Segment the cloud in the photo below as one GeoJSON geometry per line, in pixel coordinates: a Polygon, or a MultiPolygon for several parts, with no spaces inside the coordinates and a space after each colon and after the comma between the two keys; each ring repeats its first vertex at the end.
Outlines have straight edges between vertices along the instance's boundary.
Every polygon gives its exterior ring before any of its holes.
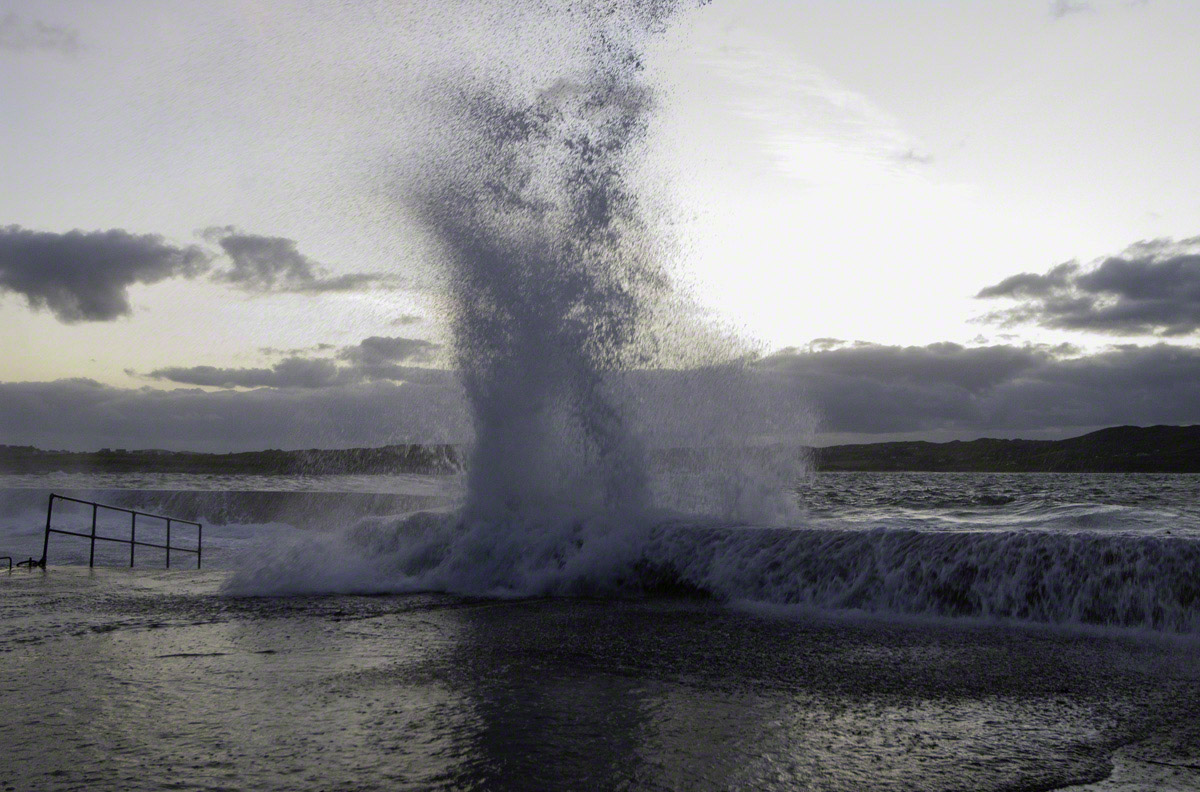
{"type": "Polygon", "coordinates": [[[887,156],[894,161],[904,165],[928,165],[934,163],[934,156],[927,151],[911,146],[905,149],[893,151],[887,156]]]}
{"type": "Polygon", "coordinates": [[[258,348],[259,353],[265,356],[294,357],[307,355],[313,353],[322,353],[331,351],[337,349],[336,345],[328,343],[319,343],[309,347],[297,348],[280,348],[268,346],[258,348]]]}
{"type": "Polygon", "coordinates": [[[197,246],[175,247],[156,234],[136,235],[120,229],[88,232],[76,230],[65,233],[39,232],[11,225],[0,229],[0,290],[21,294],[33,310],[48,309],[62,322],[107,321],[132,313],[127,289],[135,283],[150,284],[174,277],[194,277],[209,269],[209,256],[197,246]]]}
{"type": "Polygon", "coordinates": [[[270,347],[260,350],[265,354],[287,354],[286,358],[268,368],[260,367],[222,368],[204,365],[164,367],[152,371],[145,376],[153,379],[203,387],[232,388],[304,388],[308,389],[337,387],[367,381],[384,380],[414,382],[429,382],[431,377],[443,377],[444,371],[431,375],[430,370],[404,364],[433,362],[441,348],[439,344],[419,339],[371,336],[352,346],[343,347],[335,353],[334,358],[308,356],[300,353],[310,352],[320,355],[336,348],[328,344],[318,344],[307,350],[278,350],[270,347]]]}
{"type": "Polygon", "coordinates": [[[431,363],[442,346],[430,341],[400,337],[387,337],[373,336],[365,339],[357,345],[342,349],[338,354],[339,358],[361,366],[371,366],[389,363],[431,363]]]}
{"type": "Polygon", "coordinates": [[[338,366],[330,360],[290,357],[269,368],[219,368],[210,366],[170,367],[154,370],[148,376],[153,379],[164,380],[187,385],[226,388],[322,388],[345,384],[361,379],[356,373],[338,366]]]}
{"type": "Polygon", "coordinates": [[[846,346],[851,342],[845,340],[829,337],[813,338],[806,346],[807,351],[811,352],[826,351],[846,346]]]}
{"type": "Polygon", "coordinates": [[[38,20],[23,20],[14,12],[9,12],[0,18],[0,49],[14,51],[55,51],[67,54],[73,54],[80,49],[77,32],[69,27],[49,24],[38,20]]]}
{"type": "Polygon", "coordinates": [[[1054,267],[1044,275],[1038,275],[1034,273],[1023,273],[1011,276],[997,284],[983,289],[975,296],[978,298],[996,298],[1001,297],[1020,298],[1044,297],[1069,287],[1072,276],[1079,272],[1080,266],[1075,262],[1068,262],[1054,267]]]}
{"type": "MultiPolygon", "coordinates": [[[[950,343],[906,347],[862,343],[819,351],[783,350],[744,367],[637,371],[612,384],[632,396],[634,424],[651,445],[720,445],[745,439],[810,441],[813,414],[821,437],[848,442],[917,437],[948,439],[987,436],[1064,436],[1107,425],[1200,423],[1200,348],[1162,343],[1150,346],[1121,345],[1088,355],[1066,345],[968,347],[950,343]]],[[[223,370],[203,367],[154,372],[176,382],[228,388],[220,391],[121,390],[77,381],[0,384],[0,434],[8,442],[41,445],[261,448],[334,442],[378,444],[393,430],[414,441],[442,442],[451,425],[447,415],[465,423],[462,390],[453,370],[396,366],[391,373],[401,384],[346,366],[223,370]],[[330,436],[317,432],[323,426],[338,427],[330,436]]],[[[464,424],[452,424],[461,435],[464,424]]]]}
{"type": "Polygon", "coordinates": [[[425,320],[421,317],[413,314],[403,314],[391,321],[391,325],[396,326],[407,326],[420,323],[425,320]]]}
{"type": "Polygon", "coordinates": [[[1178,345],[1120,346],[1086,356],[1070,346],[1011,346],[965,347],[947,342],[916,347],[862,345],[812,353],[789,351],[763,358],[755,368],[780,380],[798,382],[820,416],[823,432],[872,435],[955,432],[963,436],[998,431],[1058,429],[1136,423],[1200,423],[1200,349],[1178,345]]]}
{"type": "Polygon", "coordinates": [[[1137,243],[1118,256],[1107,258],[1087,269],[1074,262],[1061,264],[1044,274],[1022,273],[985,288],[975,296],[981,299],[1007,298],[1017,302],[1014,307],[987,314],[982,320],[1006,326],[1023,323],[1032,323],[1051,328],[1090,331],[1118,335],[1145,335],[1178,336],[1200,331],[1200,236],[1180,241],[1162,240],[1137,243]]]}
{"type": "Polygon", "coordinates": [[[1052,17],[1059,19],[1074,14],[1089,12],[1094,10],[1091,3],[1080,0],[1053,0],[1050,6],[1050,13],[1052,17]]]}
{"type": "Polygon", "coordinates": [[[232,263],[230,268],[214,274],[214,279],[244,290],[257,293],[278,292],[310,293],[354,291],[384,284],[386,279],[381,274],[355,273],[335,275],[298,251],[296,240],[280,237],[273,237],[243,233],[232,226],[206,228],[200,235],[219,246],[232,263]]]}
{"type": "Polygon", "coordinates": [[[1069,16],[1075,15],[1109,11],[1119,7],[1130,8],[1135,8],[1148,5],[1149,0],[1051,0],[1049,11],[1051,16],[1055,19],[1062,19],[1069,16]]]}
{"type": "Polygon", "coordinates": [[[269,448],[353,447],[414,442],[462,442],[470,437],[460,390],[451,375],[427,384],[375,382],[320,389],[272,389],[208,392],[195,389],[121,389],[82,379],[47,382],[0,383],[0,436],[10,443],[83,450],[107,447],[190,449],[204,451],[258,450],[269,448]]]}
{"type": "MultiPolygon", "coordinates": [[[[43,232],[12,225],[0,228],[0,291],[21,294],[33,310],[48,309],[62,322],[109,321],[132,313],[127,290],[134,283],[151,284],[174,277],[193,278],[210,270],[214,256],[197,245],[175,246],[156,234],[134,234],[124,230],[43,232]]],[[[366,273],[332,274],[300,253],[294,240],[241,233],[229,226],[202,231],[203,238],[218,245],[232,266],[212,273],[212,279],[252,293],[284,292],[311,293],[350,291],[389,286],[389,279],[383,275],[366,273]]]]}

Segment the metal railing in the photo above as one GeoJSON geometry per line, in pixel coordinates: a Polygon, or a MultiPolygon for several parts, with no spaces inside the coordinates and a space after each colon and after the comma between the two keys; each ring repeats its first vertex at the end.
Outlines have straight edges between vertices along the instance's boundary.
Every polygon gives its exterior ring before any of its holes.
{"type": "MultiPolygon", "coordinates": [[[[31,557],[26,560],[16,562],[15,567],[26,567],[30,569],[41,566],[41,563],[37,560],[31,557]]],[[[0,556],[0,562],[7,561],[8,563],[8,567],[7,571],[11,573],[14,567],[14,560],[11,556],[0,556]]]]}
{"type": "Polygon", "coordinates": [[[44,568],[46,565],[50,533],[54,533],[90,539],[89,568],[94,566],[96,541],[105,541],[130,545],[129,565],[133,568],[135,561],[135,550],[137,546],[165,549],[165,567],[170,568],[172,551],[196,554],[196,569],[201,569],[202,549],[202,527],[201,523],[92,502],[50,493],[48,505],[42,557],[38,565],[44,568]],[[70,531],[52,527],[53,507],[56,500],[71,502],[92,507],[90,533],[70,531]],[[130,538],[126,539],[97,535],[97,516],[100,509],[130,514],[130,538]],[[166,536],[164,544],[136,540],[137,520],[138,516],[166,521],[166,536]],[[171,545],[171,524],[181,524],[193,526],[197,529],[195,548],[171,545]]]}

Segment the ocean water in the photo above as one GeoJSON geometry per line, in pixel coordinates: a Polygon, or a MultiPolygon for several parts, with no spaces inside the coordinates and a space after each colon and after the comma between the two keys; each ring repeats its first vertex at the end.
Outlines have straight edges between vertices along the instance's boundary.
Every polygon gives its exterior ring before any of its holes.
{"type": "MultiPolygon", "coordinates": [[[[152,490],[141,476],[73,476],[9,480],[0,492],[0,552],[18,558],[40,557],[49,491],[205,523],[204,566],[233,572],[227,594],[375,594],[429,592],[510,598],[551,594],[617,596],[684,590],[726,603],[823,612],[856,612],[897,617],[963,618],[1200,634],[1200,477],[1192,475],[835,473],[808,476],[793,493],[798,516],[789,525],[741,523],[664,512],[646,529],[592,555],[568,558],[541,555],[527,543],[464,559],[455,555],[462,536],[473,529],[461,519],[461,486],[457,478],[437,476],[270,478],[244,477],[211,482],[197,477],[160,477],[152,490]]],[[[90,544],[84,539],[53,534],[49,549],[50,564],[85,564],[90,544]]],[[[54,527],[90,530],[90,508],[58,502],[54,527]]],[[[128,547],[114,543],[97,544],[97,564],[114,567],[128,565],[128,547]]],[[[129,516],[100,512],[99,534],[127,538],[129,516]]],[[[162,566],[163,551],[139,547],[138,566],[162,566]]],[[[144,519],[137,530],[144,541],[160,541],[163,526],[144,519]]],[[[178,525],[172,541],[188,546],[193,534],[178,525]]],[[[192,556],[176,555],[175,565],[191,563],[192,556]]]]}
{"type": "Polygon", "coordinates": [[[796,494],[811,519],[823,518],[864,525],[898,526],[909,525],[939,530],[1087,530],[1135,535],[1169,535],[1196,537],[1200,521],[1200,475],[1145,474],[1027,473],[909,473],[827,473],[806,478],[796,494]]]}
{"type": "MultiPolygon", "coordinates": [[[[123,545],[102,550],[99,569],[83,568],[88,540],[54,536],[48,570],[0,572],[0,694],[14,704],[0,727],[0,775],[17,789],[322,789],[981,790],[1020,789],[1187,790],[1200,788],[1200,602],[1200,525],[1193,496],[1200,477],[1139,475],[823,474],[805,479],[795,494],[801,518],[792,526],[743,525],[666,519],[647,533],[639,557],[627,565],[601,564],[616,584],[564,597],[464,596],[453,578],[422,577],[422,570],[453,568],[427,556],[416,567],[400,536],[446,531],[462,497],[455,481],[436,477],[380,479],[379,493],[334,490],[345,481],[248,478],[197,489],[192,479],[161,479],[153,490],[139,477],[21,479],[0,491],[0,551],[39,556],[47,492],[60,491],[205,521],[205,570],[165,570],[148,549],[131,571],[123,545]]],[[[90,509],[56,517],[90,523],[90,509]]]]}

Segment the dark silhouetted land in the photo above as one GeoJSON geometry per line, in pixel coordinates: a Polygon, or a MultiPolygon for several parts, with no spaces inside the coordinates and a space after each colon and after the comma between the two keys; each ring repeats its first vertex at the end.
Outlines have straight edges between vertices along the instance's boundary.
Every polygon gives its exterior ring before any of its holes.
{"type": "Polygon", "coordinates": [[[814,449],[814,459],[818,469],[828,471],[1035,472],[1200,472],[1200,425],[1189,426],[1113,427],[1073,438],[1052,441],[989,439],[936,443],[916,441],[834,446],[814,449]]]}
{"type": "Polygon", "coordinates": [[[452,472],[460,467],[459,451],[451,445],[390,445],[376,448],[285,450],[271,450],[222,454],[155,450],[102,449],[97,452],[46,451],[29,446],[0,446],[0,473],[90,472],[170,473],[248,475],[435,473],[452,472]]]}
{"type": "MultiPolygon", "coordinates": [[[[1035,472],[1135,472],[1200,473],[1200,425],[1187,426],[1113,427],[1062,441],[985,439],[939,443],[916,441],[844,445],[812,449],[812,458],[820,471],[1035,472]]],[[[462,451],[451,445],[392,445],[383,447],[330,450],[274,450],[222,454],[152,450],[103,449],[97,452],[46,451],[29,446],[0,446],[0,473],[97,472],[293,475],[326,474],[449,473],[462,468],[462,451]]]]}

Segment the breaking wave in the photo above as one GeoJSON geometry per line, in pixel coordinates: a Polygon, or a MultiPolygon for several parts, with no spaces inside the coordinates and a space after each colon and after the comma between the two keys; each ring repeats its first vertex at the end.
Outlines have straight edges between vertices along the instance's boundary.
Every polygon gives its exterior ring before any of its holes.
{"type": "MultiPolygon", "coordinates": [[[[430,37],[436,52],[421,112],[424,144],[397,163],[393,188],[397,204],[422,224],[439,248],[444,316],[452,332],[452,358],[471,412],[472,432],[463,501],[453,514],[385,525],[365,523],[336,540],[317,538],[239,576],[231,591],[303,591],[312,582],[308,570],[334,557],[336,589],[350,591],[412,586],[469,593],[518,594],[547,591],[604,590],[640,557],[663,507],[759,519],[781,519],[797,511],[786,487],[803,461],[797,455],[735,453],[751,434],[743,418],[776,414],[751,405],[759,391],[749,386],[743,344],[706,329],[671,285],[671,245],[639,182],[656,94],[643,66],[646,43],[663,30],[683,4],[674,0],[626,0],[557,4],[533,1],[496,8],[475,5],[495,46],[483,52],[471,32],[430,37]],[[648,442],[706,445],[712,453],[694,456],[686,479],[656,477],[647,449],[648,442]]],[[[806,425],[806,414],[792,407],[787,412],[806,425]]],[[[455,17],[455,27],[470,28],[471,19],[455,17]]]]}
{"type": "Polygon", "coordinates": [[[803,609],[936,617],[960,617],[1200,633],[1200,541],[1191,538],[1028,531],[944,532],[897,529],[806,529],[661,523],[636,543],[621,533],[600,534],[585,521],[539,533],[497,533],[489,526],[460,524],[452,513],[424,513],[396,520],[364,520],[343,534],[325,536],[320,544],[300,543],[251,574],[236,575],[228,589],[233,594],[380,593],[435,590],[496,597],[676,594],[710,597],[719,601],[796,606],[803,609]]]}
{"type": "Polygon", "coordinates": [[[291,538],[233,575],[226,592],[239,595],[432,591],[498,597],[672,593],[824,610],[1089,624],[1183,632],[1200,632],[1200,543],[1183,538],[994,530],[986,532],[774,527],[800,521],[793,488],[806,461],[779,438],[795,439],[808,420],[794,393],[772,391],[749,374],[747,346],[704,328],[671,285],[671,245],[639,185],[656,95],[643,67],[645,46],[678,11],[674,0],[633,0],[556,4],[532,1],[478,9],[492,47],[482,54],[476,38],[433,37],[440,55],[421,112],[424,146],[407,152],[394,180],[396,202],[422,223],[440,250],[445,317],[453,335],[453,357],[471,413],[473,434],[463,503],[446,511],[361,519],[345,530],[291,538]],[[648,445],[682,450],[666,466],[654,464],[648,445]]]}
{"type": "Polygon", "coordinates": [[[803,433],[808,419],[795,393],[773,391],[748,372],[748,346],[705,328],[671,284],[671,244],[639,184],[656,95],[643,66],[646,45],[682,6],[673,0],[633,0],[554,4],[533,1],[477,10],[493,47],[483,54],[474,35],[432,37],[439,53],[421,113],[424,147],[407,151],[394,180],[396,203],[420,220],[440,249],[445,316],[453,334],[453,359],[471,412],[473,435],[462,505],[444,511],[364,519],[341,531],[303,536],[241,569],[226,586],[230,594],[437,591],[484,596],[683,594],[823,610],[1091,624],[1200,632],[1200,543],[1182,538],[1036,531],[924,531],[811,521],[802,529],[771,527],[801,523],[794,487],[807,461],[782,441],[803,433]],[[648,447],[684,449],[664,463],[648,447]]]}

